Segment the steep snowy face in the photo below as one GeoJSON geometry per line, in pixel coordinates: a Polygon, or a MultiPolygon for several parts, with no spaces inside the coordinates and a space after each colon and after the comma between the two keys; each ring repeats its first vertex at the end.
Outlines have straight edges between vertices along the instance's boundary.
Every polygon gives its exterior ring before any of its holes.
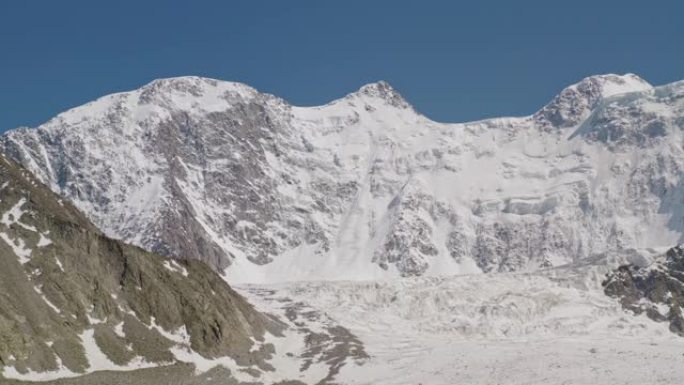
{"type": "Polygon", "coordinates": [[[133,92],[111,95],[64,113],[36,129],[11,130],[1,140],[6,151],[86,212],[105,233],[167,255],[203,259],[226,273],[233,282],[265,282],[307,279],[368,279],[380,277],[527,270],[570,263],[601,252],[633,248],[669,246],[678,242],[684,233],[682,189],[679,185],[684,167],[681,142],[684,125],[684,82],[654,88],[634,75],[606,75],[587,78],[568,88],[533,116],[454,124],[437,123],[417,113],[387,82],[374,83],[329,104],[316,107],[298,107],[240,84],[193,77],[158,80],[133,92]]]}

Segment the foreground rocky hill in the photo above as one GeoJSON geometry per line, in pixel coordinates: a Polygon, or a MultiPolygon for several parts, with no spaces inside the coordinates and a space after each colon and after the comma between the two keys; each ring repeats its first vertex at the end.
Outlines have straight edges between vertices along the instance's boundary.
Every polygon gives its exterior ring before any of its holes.
{"type": "Polygon", "coordinates": [[[160,79],[134,91],[111,95],[66,112],[39,127],[10,130],[1,140],[5,150],[55,191],[74,202],[106,234],[165,255],[201,259],[227,274],[232,282],[270,282],[306,279],[350,279],[487,272],[527,271],[573,263],[599,253],[636,248],[670,246],[679,242],[684,234],[683,176],[684,81],[656,88],[634,75],[602,75],[589,77],[567,88],[534,115],[458,124],[437,123],[416,112],[387,82],[374,83],[322,107],[298,107],[242,84],[195,77],[160,79]]]}
{"type": "Polygon", "coordinates": [[[268,371],[274,368],[266,361],[273,356],[273,346],[263,342],[266,332],[280,335],[283,325],[257,312],[205,263],[196,260],[172,261],[106,237],[69,203],[60,199],[25,170],[4,156],[0,155],[0,306],[0,374],[7,379],[47,380],[62,377],[71,377],[100,370],[123,371],[170,365],[179,362],[224,362],[226,367],[268,371]]]}

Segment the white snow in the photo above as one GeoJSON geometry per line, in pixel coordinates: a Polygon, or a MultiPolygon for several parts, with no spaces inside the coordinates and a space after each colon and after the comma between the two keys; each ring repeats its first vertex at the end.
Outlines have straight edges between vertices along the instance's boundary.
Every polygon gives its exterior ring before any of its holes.
{"type": "Polygon", "coordinates": [[[123,330],[123,321],[115,325],[114,329],[113,329],[116,335],[122,338],[125,338],[125,334],[123,330]]]}
{"type": "Polygon", "coordinates": [[[91,306],[91,309],[85,314],[87,319],[88,319],[89,325],[96,325],[101,324],[106,322],[106,317],[105,319],[101,319],[93,317],[92,314],[93,309],[91,306]]]}
{"type": "Polygon", "coordinates": [[[62,272],[65,272],[62,262],[60,261],[58,257],[55,257],[55,261],[59,268],[62,272]]]}
{"type": "Polygon", "coordinates": [[[21,207],[26,203],[26,198],[20,198],[20,200],[13,205],[8,211],[3,214],[0,220],[0,224],[1,223],[8,227],[15,223],[19,221],[24,212],[21,207]]]}
{"type": "Polygon", "coordinates": [[[29,371],[26,373],[21,373],[16,370],[14,366],[5,366],[1,368],[3,376],[7,379],[13,379],[27,381],[33,381],[44,382],[53,381],[62,378],[68,378],[82,375],[82,373],[77,373],[73,372],[64,366],[60,358],[56,354],[56,358],[58,365],[58,371],[38,372],[29,371]]]}
{"type": "MultiPolygon", "coordinates": [[[[230,370],[234,377],[240,381],[249,382],[262,381],[266,384],[271,384],[288,379],[293,380],[299,380],[309,384],[316,383],[327,376],[327,365],[315,362],[307,371],[300,371],[302,360],[295,358],[304,351],[305,345],[303,335],[293,332],[286,332],[285,337],[278,337],[267,334],[265,343],[270,343],[274,345],[276,350],[276,356],[268,362],[274,367],[276,371],[259,371],[260,375],[256,378],[246,372],[249,367],[240,366],[232,359],[228,357],[209,359],[204,357],[185,346],[175,346],[171,350],[177,360],[194,364],[196,374],[204,373],[218,366],[224,367],[230,370]],[[288,357],[287,352],[294,355],[288,357]]],[[[259,369],[253,365],[252,369],[259,369]]]]}
{"type": "Polygon", "coordinates": [[[42,290],[42,287],[38,286],[34,286],[34,289],[48,305],[50,308],[58,314],[61,314],[61,310],[50,301],[49,300],[45,295],[42,290]]]}
{"type": "Polygon", "coordinates": [[[13,240],[4,232],[0,232],[0,237],[11,247],[13,251],[19,258],[20,263],[24,264],[30,261],[30,257],[32,250],[26,247],[24,240],[20,238],[13,240]]]}
{"type": "Polygon", "coordinates": [[[170,332],[167,331],[160,326],[156,324],[156,320],[155,317],[151,317],[151,328],[155,329],[163,336],[173,342],[177,344],[186,345],[190,345],[190,337],[185,327],[185,325],[181,326],[178,330],[170,332]]]}
{"type": "Polygon", "coordinates": [[[301,359],[297,358],[305,349],[304,335],[287,329],[282,337],[274,336],[267,332],[263,342],[256,342],[252,350],[258,349],[262,344],[274,344],[277,354],[267,362],[274,367],[276,371],[263,371],[254,366],[240,366],[231,357],[223,357],[211,359],[204,357],[190,348],[190,338],[184,326],[178,330],[171,332],[165,330],[157,324],[153,317],[151,328],[155,329],[166,338],[176,343],[170,350],[178,361],[194,364],[196,374],[204,373],[216,367],[221,366],[230,370],[234,377],[241,381],[249,382],[257,380],[270,384],[287,379],[298,379],[307,383],[314,383],[327,376],[327,365],[318,363],[313,365],[306,371],[300,371],[301,359]],[[244,371],[249,368],[259,371],[260,375],[256,378],[244,371]],[[288,352],[294,356],[287,356],[288,352]]]}
{"type": "Polygon", "coordinates": [[[53,242],[42,233],[39,233],[39,240],[36,246],[39,247],[44,247],[49,245],[53,242]]]}
{"type": "Polygon", "coordinates": [[[287,329],[282,337],[276,336],[266,332],[264,343],[271,344],[275,347],[276,354],[268,363],[274,367],[276,371],[270,372],[265,372],[264,380],[273,383],[286,379],[298,380],[308,384],[318,383],[322,379],[326,377],[328,373],[328,368],[325,363],[315,362],[305,371],[300,370],[302,362],[300,357],[301,353],[305,351],[305,341],[302,335],[287,329]]]}
{"type": "Polygon", "coordinates": [[[255,378],[240,369],[247,369],[239,366],[231,357],[224,357],[212,359],[206,358],[186,346],[181,347],[175,346],[170,349],[176,360],[183,362],[190,363],[195,366],[195,373],[198,374],[204,373],[218,366],[224,367],[230,370],[233,376],[240,381],[251,381],[255,378]]]}
{"type": "Polygon", "coordinates": [[[171,260],[165,260],[163,264],[164,268],[175,273],[179,273],[185,277],[187,277],[189,274],[187,270],[184,266],[181,266],[178,262],[171,260]]]}
{"type": "Polygon", "coordinates": [[[65,378],[81,376],[85,374],[97,371],[109,370],[114,371],[128,371],[151,367],[161,366],[160,364],[147,362],[141,357],[137,357],[132,360],[127,365],[123,366],[118,365],[111,361],[101,350],[97,344],[94,337],[94,329],[86,329],[80,336],[85,353],[89,363],[88,369],[83,373],[76,373],[69,370],[61,364],[61,360],[57,357],[60,369],[55,371],[19,373],[13,366],[5,366],[2,373],[5,378],[27,381],[34,381],[47,382],[56,380],[60,378],[65,378]]]}
{"type": "Polygon", "coordinates": [[[626,84],[622,84],[608,83],[603,86],[601,91],[604,98],[609,98],[616,95],[622,95],[626,93],[647,91],[653,89],[650,85],[637,82],[627,82],[626,84]]]}
{"type": "Polygon", "coordinates": [[[28,230],[35,232],[37,231],[35,227],[25,224],[20,222],[21,217],[27,212],[22,210],[22,206],[26,203],[26,198],[21,198],[18,202],[13,205],[8,211],[4,213],[0,219],[0,223],[1,223],[8,227],[16,223],[28,230]]]}
{"type": "MultiPolygon", "coordinates": [[[[38,230],[33,226],[21,222],[22,215],[28,213],[22,209],[27,200],[22,197],[7,211],[2,216],[0,219],[0,223],[9,228],[11,225],[16,224],[27,230],[34,232],[38,232],[38,230]]],[[[19,257],[20,263],[24,264],[29,261],[32,251],[26,244],[25,240],[20,237],[13,239],[5,232],[0,232],[0,236],[12,249],[15,254],[19,257]]],[[[40,234],[41,237],[38,243],[38,247],[44,246],[43,235],[40,234]]]]}
{"type": "Polygon", "coordinates": [[[608,75],[611,76],[619,77],[619,81],[609,81],[604,83],[601,90],[603,97],[607,98],[613,96],[627,93],[648,91],[653,89],[653,86],[637,76],[633,74],[627,74],[623,76],[615,75],[608,75]]]}
{"type": "Polygon", "coordinates": [[[123,371],[127,371],[150,367],[160,366],[159,364],[147,362],[141,357],[137,357],[132,360],[127,365],[123,366],[118,365],[111,361],[101,350],[97,344],[94,335],[94,329],[86,329],[80,336],[87,357],[89,362],[89,367],[88,372],[100,371],[102,370],[123,371]]]}

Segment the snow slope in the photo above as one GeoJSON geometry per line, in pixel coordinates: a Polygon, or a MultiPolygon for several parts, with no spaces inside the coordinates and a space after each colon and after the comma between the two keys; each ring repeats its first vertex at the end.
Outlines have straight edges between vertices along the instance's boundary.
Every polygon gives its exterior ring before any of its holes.
{"type": "Polygon", "coordinates": [[[368,279],[489,272],[528,271],[578,262],[600,252],[670,246],[680,241],[684,232],[681,180],[683,167],[684,81],[656,88],[634,75],[595,75],[567,88],[535,114],[526,117],[500,118],[460,124],[437,123],[418,113],[387,82],[374,83],[324,106],[298,107],[239,83],[192,77],[157,80],[135,91],[110,95],[63,113],[37,128],[23,128],[8,132],[1,140],[6,151],[86,213],[107,234],[166,255],[201,258],[226,273],[230,282],[271,282],[327,279],[368,279]]]}

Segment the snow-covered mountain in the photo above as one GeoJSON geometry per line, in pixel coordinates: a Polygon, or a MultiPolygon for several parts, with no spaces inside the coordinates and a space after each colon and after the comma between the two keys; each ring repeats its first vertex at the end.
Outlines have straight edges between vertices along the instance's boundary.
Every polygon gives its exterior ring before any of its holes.
{"type": "Polygon", "coordinates": [[[231,282],[268,282],[309,279],[352,279],[482,272],[533,270],[570,263],[605,251],[671,246],[681,241],[684,233],[684,134],[684,81],[654,88],[636,75],[595,75],[567,88],[533,116],[500,118],[460,124],[437,123],[419,113],[388,83],[377,82],[321,107],[298,107],[239,83],[192,77],[157,80],[135,91],[109,95],[61,114],[37,128],[22,128],[7,132],[2,139],[4,150],[87,214],[107,234],[166,255],[203,259],[226,273],[231,282]]]}

